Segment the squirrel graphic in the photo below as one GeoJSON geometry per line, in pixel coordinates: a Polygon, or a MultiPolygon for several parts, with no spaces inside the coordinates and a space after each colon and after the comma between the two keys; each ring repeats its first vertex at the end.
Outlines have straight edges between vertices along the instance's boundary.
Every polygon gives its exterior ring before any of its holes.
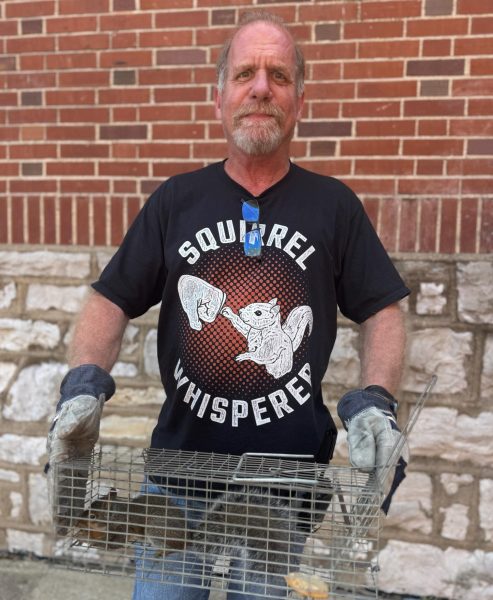
{"type": "Polygon", "coordinates": [[[214,560],[221,556],[233,557],[240,560],[241,567],[247,573],[258,573],[287,574],[294,548],[301,548],[306,536],[296,528],[296,516],[298,500],[273,496],[267,489],[256,486],[225,492],[206,505],[198,524],[188,525],[185,512],[167,496],[158,494],[142,494],[131,499],[119,497],[115,489],[95,500],[75,523],[77,541],[100,549],[126,551],[127,545],[136,542],[148,544],[154,548],[160,556],[179,551],[195,552],[214,560]]]}
{"type": "Polygon", "coordinates": [[[225,307],[221,310],[221,314],[230,321],[239,332],[247,338],[248,351],[237,356],[235,361],[251,360],[266,367],[268,373],[277,379],[290,372],[293,364],[293,356],[301,342],[307,327],[310,336],[313,324],[313,315],[310,306],[300,306],[293,309],[286,318],[285,322],[281,323],[280,307],[275,298],[266,303],[252,303],[240,309],[236,315],[231,308],[225,307]]]}

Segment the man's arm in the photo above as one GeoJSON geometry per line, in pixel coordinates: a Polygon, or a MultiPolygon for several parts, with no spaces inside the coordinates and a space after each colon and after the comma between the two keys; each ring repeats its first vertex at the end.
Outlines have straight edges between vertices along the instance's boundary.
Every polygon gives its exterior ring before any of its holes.
{"type": "Polygon", "coordinates": [[[360,358],[361,364],[361,387],[365,388],[370,385],[378,385],[383,387],[392,394],[396,394],[401,379],[405,353],[406,337],[404,319],[399,303],[394,303],[383,309],[362,323],[360,332],[361,338],[360,358]]]}
{"type": "Polygon", "coordinates": [[[127,316],[119,307],[97,292],[92,292],[88,298],[82,310],[76,325],[72,341],[70,345],[68,356],[69,367],[74,367],[84,364],[94,364],[109,372],[117,360],[124,332],[129,320],[127,316]]]}

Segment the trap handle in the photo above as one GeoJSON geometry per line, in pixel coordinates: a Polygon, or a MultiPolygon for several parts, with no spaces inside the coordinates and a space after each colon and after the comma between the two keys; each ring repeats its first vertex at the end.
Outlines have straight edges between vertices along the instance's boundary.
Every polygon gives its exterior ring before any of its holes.
{"type": "Polygon", "coordinates": [[[281,468],[281,464],[277,464],[275,459],[302,460],[309,460],[314,461],[314,455],[304,454],[294,454],[260,453],[248,452],[241,455],[241,456],[232,478],[234,482],[249,483],[301,484],[317,485],[318,481],[318,474],[320,467],[314,462],[311,464],[306,464],[306,468],[299,465],[294,464],[291,468],[285,464],[281,468]],[[256,468],[248,465],[249,458],[256,468]],[[268,460],[259,462],[258,458],[265,458],[268,460]]]}

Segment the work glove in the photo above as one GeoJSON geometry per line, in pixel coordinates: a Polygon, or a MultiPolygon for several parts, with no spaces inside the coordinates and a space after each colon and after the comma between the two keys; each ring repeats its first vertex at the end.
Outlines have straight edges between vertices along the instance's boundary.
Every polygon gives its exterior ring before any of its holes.
{"type": "Polygon", "coordinates": [[[65,507],[71,504],[71,495],[75,494],[80,500],[85,494],[85,486],[88,470],[78,471],[64,469],[57,473],[54,466],[65,461],[89,456],[98,440],[101,415],[104,403],[115,393],[115,384],[113,378],[104,370],[96,365],[86,364],[70,370],[62,381],[60,389],[60,399],[56,408],[56,413],[48,434],[47,445],[48,462],[44,468],[48,476],[48,489],[52,510],[58,515],[66,513],[65,507]]]}
{"type": "Polygon", "coordinates": [[[405,476],[405,469],[407,462],[405,456],[393,457],[396,467],[391,481],[381,481],[394,449],[400,437],[400,431],[396,422],[397,403],[393,396],[383,387],[376,385],[371,385],[363,389],[353,390],[345,394],[340,400],[337,407],[337,412],[347,431],[347,438],[349,450],[349,456],[352,466],[368,472],[376,470],[377,479],[386,487],[387,493],[382,509],[387,512],[394,492],[405,476]]]}

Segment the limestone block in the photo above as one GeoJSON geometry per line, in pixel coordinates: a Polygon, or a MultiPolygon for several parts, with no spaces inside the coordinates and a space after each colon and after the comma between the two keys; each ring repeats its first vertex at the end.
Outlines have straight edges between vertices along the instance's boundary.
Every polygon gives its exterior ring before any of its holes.
{"type": "Polygon", "coordinates": [[[43,457],[46,451],[46,437],[34,437],[11,434],[5,434],[0,436],[0,461],[8,463],[19,464],[40,465],[43,457]]]}
{"type": "Polygon", "coordinates": [[[450,506],[440,508],[440,512],[444,515],[444,519],[441,533],[443,537],[455,540],[465,540],[469,523],[469,518],[468,514],[469,510],[468,506],[459,503],[455,503],[450,506]]]}
{"type": "Polygon", "coordinates": [[[474,480],[473,476],[468,474],[463,474],[461,475],[453,473],[443,473],[440,477],[440,481],[445,490],[448,495],[453,495],[457,493],[460,487],[460,486],[472,484],[474,480]]]}
{"type": "Polygon", "coordinates": [[[139,342],[138,338],[139,328],[134,325],[130,323],[127,326],[125,330],[122,342],[121,355],[124,356],[128,356],[135,353],[139,347],[139,342]]]}
{"type": "Polygon", "coordinates": [[[6,390],[8,385],[15,373],[17,367],[14,363],[8,362],[0,362],[0,393],[6,390]]]}
{"type": "Polygon", "coordinates": [[[111,259],[115,252],[114,250],[98,250],[96,253],[96,259],[98,274],[104,269],[111,259]]]}
{"type": "Polygon", "coordinates": [[[101,427],[100,431],[101,441],[105,443],[117,443],[123,439],[135,441],[142,443],[147,446],[149,444],[150,436],[156,424],[156,419],[144,417],[126,417],[115,415],[110,415],[101,419],[101,427]]]}
{"type": "Polygon", "coordinates": [[[358,333],[352,329],[348,328],[339,328],[337,338],[331,356],[328,368],[324,376],[323,381],[325,383],[340,385],[347,387],[357,387],[359,382],[360,368],[360,364],[357,345],[359,337],[358,333]]]}
{"type": "Polygon", "coordinates": [[[90,275],[90,253],[53,252],[40,250],[32,252],[0,251],[0,275],[17,277],[22,276],[59,277],[79,279],[85,278],[90,275]]]}
{"type": "Polygon", "coordinates": [[[10,282],[4,285],[0,283],[0,310],[9,308],[17,296],[17,290],[15,282],[10,282]]]}
{"type": "Polygon", "coordinates": [[[410,472],[400,486],[393,497],[389,512],[385,522],[385,527],[398,527],[407,531],[418,531],[425,534],[431,533],[432,529],[432,481],[430,476],[420,473],[410,472]]]}
{"type": "Polygon", "coordinates": [[[151,405],[162,406],[166,398],[163,387],[132,388],[130,387],[118,387],[114,396],[111,400],[111,406],[133,407],[137,408],[140,406],[151,405]]]}
{"type": "Polygon", "coordinates": [[[157,330],[152,328],[148,333],[145,339],[144,348],[144,363],[145,373],[150,376],[159,377],[159,367],[157,355],[157,330]]]}
{"type": "Polygon", "coordinates": [[[379,561],[381,569],[379,576],[379,584],[382,591],[428,597],[435,596],[452,600],[491,600],[493,596],[493,580],[491,576],[493,569],[493,553],[486,553],[478,550],[471,552],[450,547],[445,550],[426,544],[416,544],[391,540],[379,555],[379,561]]]}
{"type": "Polygon", "coordinates": [[[489,542],[493,541],[493,480],[489,479],[484,479],[480,481],[480,500],[479,504],[480,526],[484,531],[485,539],[489,542]]]}
{"type": "Polygon", "coordinates": [[[44,349],[52,349],[56,348],[60,340],[60,331],[58,326],[44,321],[36,321],[16,319],[0,319],[0,350],[15,352],[25,351],[32,347],[38,347],[44,349]]]}
{"type": "Polygon", "coordinates": [[[18,473],[17,472],[3,469],[0,469],[0,480],[7,481],[11,483],[17,483],[20,481],[20,477],[18,473]]]}
{"type": "Polygon", "coordinates": [[[486,337],[483,358],[481,381],[481,398],[489,400],[493,399],[493,335],[490,334],[486,337]]]}
{"type": "Polygon", "coordinates": [[[11,519],[17,519],[21,516],[23,501],[23,497],[21,493],[15,492],[10,492],[10,505],[11,503],[10,515],[9,515],[11,519]]]}
{"type": "Polygon", "coordinates": [[[476,417],[460,414],[456,409],[437,407],[423,409],[410,438],[411,455],[418,455],[444,459],[458,463],[465,461],[470,461],[480,466],[491,463],[493,459],[493,446],[491,442],[491,432],[493,428],[493,412],[482,412],[476,417]]]}
{"type": "Polygon", "coordinates": [[[493,322],[493,263],[484,261],[475,261],[467,263],[458,263],[457,268],[458,312],[459,320],[469,323],[484,323],[488,324],[493,322]]]}
{"type": "Polygon", "coordinates": [[[38,525],[48,525],[52,522],[51,513],[48,497],[47,478],[41,474],[29,474],[29,497],[28,506],[30,518],[33,524],[38,525]]]}
{"type": "Polygon", "coordinates": [[[428,328],[421,330],[415,331],[410,334],[409,347],[407,359],[407,367],[403,382],[403,390],[420,393],[433,374],[437,374],[438,380],[433,392],[440,394],[456,394],[464,391],[468,388],[467,375],[467,367],[466,360],[472,353],[473,336],[471,332],[457,332],[447,328],[428,328]]]}
{"type": "Polygon", "coordinates": [[[23,552],[32,553],[38,556],[43,556],[44,534],[35,534],[13,529],[7,529],[6,533],[7,535],[7,547],[9,552],[23,552]]]}
{"type": "Polygon", "coordinates": [[[433,283],[420,283],[420,290],[417,296],[416,309],[417,314],[424,315],[438,315],[443,314],[447,301],[446,297],[443,293],[446,286],[442,283],[433,283]]]}
{"type": "Polygon", "coordinates": [[[138,370],[135,364],[122,362],[117,362],[114,366],[111,371],[111,375],[114,377],[120,377],[135,378],[138,374],[138,370]]]}
{"type": "Polygon", "coordinates": [[[58,400],[60,384],[68,368],[65,364],[52,362],[28,366],[20,371],[16,380],[12,385],[3,412],[4,418],[20,421],[36,421],[51,418],[54,414],[56,404],[58,400]]]}
{"type": "Polygon", "coordinates": [[[29,284],[26,299],[26,306],[27,310],[48,310],[53,309],[71,313],[78,313],[88,292],[88,286],[60,286],[44,284],[29,284]]]}

